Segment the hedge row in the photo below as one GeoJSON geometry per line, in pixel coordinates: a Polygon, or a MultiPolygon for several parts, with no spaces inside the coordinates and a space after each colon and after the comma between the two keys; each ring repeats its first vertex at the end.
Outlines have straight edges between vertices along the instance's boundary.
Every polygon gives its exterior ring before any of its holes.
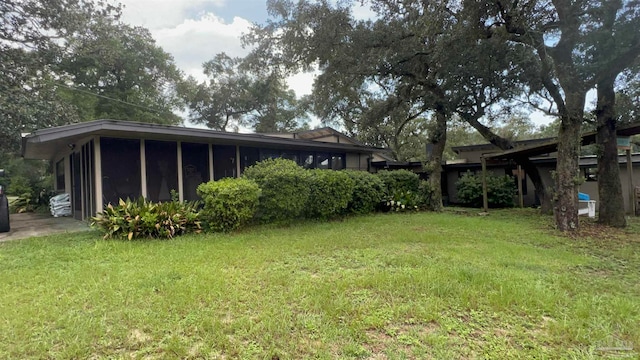
{"type": "Polygon", "coordinates": [[[425,202],[424,195],[428,193],[420,190],[424,188],[416,174],[408,171],[384,171],[378,174],[349,170],[342,171],[306,170],[290,160],[278,158],[265,160],[246,169],[242,178],[207,183],[200,186],[198,191],[204,200],[204,207],[201,214],[207,229],[219,231],[227,231],[239,228],[251,218],[262,223],[289,223],[301,218],[326,220],[343,216],[347,214],[364,214],[379,210],[415,210],[425,202]],[[243,204],[254,204],[256,196],[254,191],[236,191],[233,198],[209,199],[217,195],[211,191],[203,191],[215,187],[237,187],[251,181],[260,189],[254,213],[249,217],[250,208],[243,204]],[[225,216],[238,212],[238,205],[248,212],[241,218],[237,217],[237,222],[233,222],[236,216],[225,216]],[[224,226],[219,225],[224,218],[224,226]]]}

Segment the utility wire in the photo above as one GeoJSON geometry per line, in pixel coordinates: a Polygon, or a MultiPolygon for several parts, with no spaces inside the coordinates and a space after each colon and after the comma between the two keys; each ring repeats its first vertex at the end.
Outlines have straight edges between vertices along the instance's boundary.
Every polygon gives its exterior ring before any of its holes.
{"type": "MultiPolygon", "coordinates": [[[[160,111],[156,109],[149,108],[149,107],[133,103],[99,94],[86,90],[71,86],[59,81],[51,80],[43,80],[46,82],[56,85],[64,87],[70,90],[79,92],[112,101],[117,102],[151,112],[157,115],[162,115],[160,111]]],[[[11,69],[0,69],[0,73],[4,71],[5,72],[9,72],[14,74],[23,76],[24,74],[18,72],[11,69]]]]}

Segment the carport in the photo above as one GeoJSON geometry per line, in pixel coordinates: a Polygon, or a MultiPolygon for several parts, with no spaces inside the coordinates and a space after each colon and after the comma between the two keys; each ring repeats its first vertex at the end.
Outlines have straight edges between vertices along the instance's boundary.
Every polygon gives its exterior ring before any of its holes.
{"type": "MultiPolygon", "coordinates": [[[[486,180],[487,163],[502,161],[514,161],[517,165],[524,159],[529,159],[536,156],[557,152],[558,144],[558,139],[553,139],[538,145],[513,149],[497,153],[484,154],[481,158],[483,190],[483,208],[486,213],[488,209],[487,182],[486,180]]],[[[629,137],[640,134],[640,123],[630,124],[617,129],[617,134],[618,138],[626,138],[626,146],[619,146],[619,148],[625,150],[625,160],[627,169],[628,183],[627,195],[628,201],[627,213],[632,214],[637,214],[637,191],[634,185],[632,149],[628,141],[629,137]]],[[[582,139],[581,144],[584,146],[596,143],[596,132],[589,132],[582,135],[582,139]]],[[[522,184],[522,170],[520,165],[518,165],[517,174],[519,184],[522,184]]],[[[519,188],[518,195],[519,199],[519,203],[522,207],[522,189],[519,188]]]]}

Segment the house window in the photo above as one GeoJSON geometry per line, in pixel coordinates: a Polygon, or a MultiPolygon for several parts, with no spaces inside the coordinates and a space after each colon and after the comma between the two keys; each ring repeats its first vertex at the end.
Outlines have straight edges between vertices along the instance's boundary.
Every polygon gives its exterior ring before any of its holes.
{"type": "Polygon", "coordinates": [[[248,167],[256,164],[260,159],[260,151],[258,148],[248,147],[240,147],[240,151],[241,171],[242,173],[248,167]]]}
{"type": "Polygon", "coordinates": [[[332,154],[331,163],[331,169],[336,170],[341,170],[345,168],[344,154],[332,154]]]}
{"type": "Polygon", "coordinates": [[[140,141],[136,140],[107,138],[101,138],[100,142],[101,152],[101,163],[103,203],[106,205],[107,203],[117,204],[119,199],[133,199],[138,198],[141,194],[140,161],[140,141]]]}
{"type": "Polygon", "coordinates": [[[302,152],[301,154],[300,161],[299,165],[306,169],[310,169],[315,168],[314,158],[315,159],[314,153],[308,152],[302,152]]]}
{"type": "Polygon", "coordinates": [[[178,191],[177,162],[177,142],[171,142],[146,140],[145,147],[147,192],[148,198],[152,201],[171,201],[171,190],[178,191]]]}
{"type": "Polygon", "coordinates": [[[323,153],[318,153],[316,156],[316,168],[321,169],[330,169],[331,167],[331,163],[330,165],[331,160],[331,156],[329,154],[323,153]]]}
{"type": "Polygon", "coordinates": [[[228,177],[236,177],[236,146],[220,145],[214,145],[213,148],[214,176],[214,180],[217,180],[228,177]]]}
{"type": "Polygon", "coordinates": [[[64,162],[64,158],[56,163],[56,190],[63,191],[65,190],[65,177],[64,162]]]}
{"type": "Polygon", "coordinates": [[[584,177],[587,182],[594,182],[598,180],[597,172],[597,168],[593,167],[589,167],[587,168],[583,168],[584,177]]]}
{"type": "Polygon", "coordinates": [[[182,150],[183,192],[185,200],[191,201],[200,199],[196,190],[199,185],[209,180],[209,148],[208,144],[187,143],[182,143],[181,146],[182,150]]]}

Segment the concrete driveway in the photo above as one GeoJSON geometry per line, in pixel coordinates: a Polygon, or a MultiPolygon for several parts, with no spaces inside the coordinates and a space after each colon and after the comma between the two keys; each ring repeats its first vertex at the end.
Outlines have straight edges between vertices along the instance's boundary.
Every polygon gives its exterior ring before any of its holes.
{"type": "Polygon", "coordinates": [[[67,233],[91,230],[87,223],[70,217],[61,217],[55,218],[49,214],[27,213],[20,214],[10,214],[10,223],[11,231],[7,233],[0,233],[0,242],[21,239],[38,236],[44,236],[59,233],[67,233]]]}

